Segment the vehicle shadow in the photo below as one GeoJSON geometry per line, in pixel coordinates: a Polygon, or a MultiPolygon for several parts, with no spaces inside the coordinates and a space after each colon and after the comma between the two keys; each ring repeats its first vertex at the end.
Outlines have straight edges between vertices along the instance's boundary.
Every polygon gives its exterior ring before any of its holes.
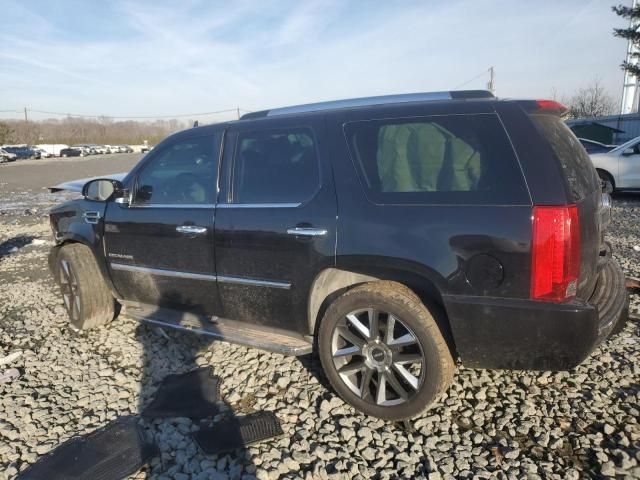
{"type": "MultiPolygon", "coordinates": [[[[211,337],[171,328],[165,328],[142,321],[136,328],[135,335],[137,340],[143,347],[138,411],[141,416],[141,423],[147,435],[158,448],[158,455],[151,459],[143,471],[147,478],[172,477],[176,478],[182,474],[194,478],[247,478],[247,467],[252,463],[245,447],[217,455],[206,455],[198,446],[191,434],[203,427],[215,426],[218,420],[235,418],[235,414],[231,406],[219,395],[219,408],[206,418],[189,418],[189,406],[198,401],[197,395],[205,404],[207,397],[206,392],[190,389],[190,398],[177,399],[178,409],[183,399],[184,403],[184,415],[180,417],[158,418],[149,418],[142,416],[146,407],[153,401],[163,380],[170,375],[183,374],[207,366],[200,354],[210,348],[215,340],[211,337]]],[[[158,304],[166,307],[174,305],[180,301],[176,295],[164,295],[158,304]]],[[[240,438],[240,431],[224,431],[225,437],[240,438]]],[[[192,308],[189,313],[205,314],[197,308],[192,308]]],[[[219,392],[223,387],[224,379],[220,378],[219,392]]]]}

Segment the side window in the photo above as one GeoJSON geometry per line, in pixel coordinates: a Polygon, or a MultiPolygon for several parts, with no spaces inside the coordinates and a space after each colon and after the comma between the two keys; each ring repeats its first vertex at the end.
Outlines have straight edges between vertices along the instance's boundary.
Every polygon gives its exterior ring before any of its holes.
{"type": "Polygon", "coordinates": [[[320,182],[320,174],[313,133],[308,127],[246,132],[240,132],[237,140],[233,170],[232,187],[233,203],[251,204],[258,203],[301,203],[311,198],[318,189],[320,182]]]}
{"type": "Polygon", "coordinates": [[[136,190],[134,194],[134,204],[141,205],[168,204],[211,204],[215,202],[217,164],[220,138],[220,133],[210,135],[190,138],[178,141],[164,148],[144,167],[138,178],[136,190]]]}
{"type": "Polygon", "coordinates": [[[475,115],[443,115],[418,118],[373,120],[347,123],[344,128],[350,152],[358,170],[369,199],[375,203],[384,204],[404,203],[409,204],[526,204],[530,201],[519,164],[504,130],[495,114],[479,114],[475,115]]]}

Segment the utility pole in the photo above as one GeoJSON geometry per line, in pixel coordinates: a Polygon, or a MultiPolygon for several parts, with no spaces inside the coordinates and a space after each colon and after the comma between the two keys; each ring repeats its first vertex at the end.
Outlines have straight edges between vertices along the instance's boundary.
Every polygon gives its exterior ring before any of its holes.
{"type": "Polygon", "coordinates": [[[237,118],[239,121],[240,117],[240,110],[238,106],[237,108],[237,118]]]}
{"type": "Polygon", "coordinates": [[[25,122],[28,122],[27,109],[27,107],[24,107],[24,116],[25,122]]]}
{"type": "Polygon", "coordinates": [[[495,81],[494,68],[492,65],[489,69],[490,77],[489,81],[487,85],[488,90],[492,92],[491,93],[495,94],[495,81]]]}

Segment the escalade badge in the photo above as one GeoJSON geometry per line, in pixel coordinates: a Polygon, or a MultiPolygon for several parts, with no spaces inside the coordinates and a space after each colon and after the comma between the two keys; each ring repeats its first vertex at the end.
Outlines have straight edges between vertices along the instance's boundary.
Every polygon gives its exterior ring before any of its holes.
{"type": "Polygon", "coordinates": [[[122,254],[116,253],[108,253],[108,256],[111,258],[116,258],[129,260],[133,260],[133,256],[131,255],[122,254]]]}

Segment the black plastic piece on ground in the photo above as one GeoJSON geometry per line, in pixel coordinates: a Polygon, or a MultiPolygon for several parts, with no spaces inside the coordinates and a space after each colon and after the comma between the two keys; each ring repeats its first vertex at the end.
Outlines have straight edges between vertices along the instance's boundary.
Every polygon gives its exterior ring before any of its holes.
{"type": "Polygon", "coordinates": [[[283,431],[277,418],[273,412],[263,411],[240,417],[235,417],[219,421],[210,427],[205,427],[192,435],[202,450],[209,455],[232,451],[277,436],[283,435],[283,431]]]}
{"type": "Polygon", "coordinates": [[[415,429],[413,423],[409,420],[405,419],[398,422],[399,427],[405,432],[408,433],[415,433],[415,429]]]}
{"type": "Polygon", "coordinates": [[[18,476],[18,480],[119,480],[136,472],[152,457],[157,454],[157,447],[145,441],[143,434],[137,424],[137,419],[133,417],[125,417],[115,421],[85,437],[75,437],[64,443],[48,454],[42,457],[18,476]]]}
{"type": "Polygon", "coordinates": [[[220,379],[213,374],[213,368],[206,366],[184,374],[170,375],[164,379],[157,392],[154,399],[142,412],[142,416],[148,418],[158,418],[177,417],[200,418],[216,415],[219,411],[217,403],[219,399],[219,389],[220,379]]]}

